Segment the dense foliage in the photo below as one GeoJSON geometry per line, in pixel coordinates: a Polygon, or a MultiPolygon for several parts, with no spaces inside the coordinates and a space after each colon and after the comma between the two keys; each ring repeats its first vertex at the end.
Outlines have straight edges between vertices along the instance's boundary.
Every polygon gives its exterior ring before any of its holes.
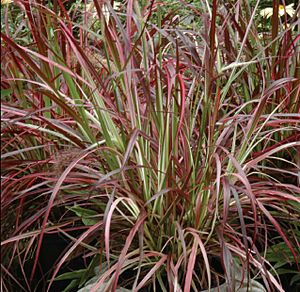
{"type": "Polygon", "coordinates": [[[58,279],[71,279],[68,290],[81,288],[93,276],[95,267],[101,270],[97,286],[105,284],[110,292],[122,287],[138,291],[199,291],[227,282],[230,288],[235,286],[235,267],[242,268],[245,284],[255,277],[270,291],[283,291],[280,274],[291,273],[290,284],[299,287],[300,221],[300,102],[299,5],[288,13],[285,5],[275,0],[270,4],[271,17],[260,12],[268,5],[259,1],[222,1],[168,2],[128,0],[116,6],[106,1],[64,3],[60,1],[34,1],[17,0],[3,5],[1,15],[1,89],[2,153],[1,168],[2,186],[1,203],[2,291],[34,291],[37,284],[34,279],[41,267],[41,250],[45,236],[57,232],[69,240],[69,245],[59,257],[50,274],[45,275],[44,289],[49,289],[58,279]],[[87,266],[61,276],[61,269],[74,257],[84,258],[87,266]]]}

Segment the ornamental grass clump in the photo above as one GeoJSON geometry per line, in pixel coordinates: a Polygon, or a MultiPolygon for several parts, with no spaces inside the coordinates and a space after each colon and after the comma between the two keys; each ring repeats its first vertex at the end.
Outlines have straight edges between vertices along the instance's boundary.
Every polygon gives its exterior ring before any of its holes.
{"type": "Polygon", "coordinates": [[[300,132],[299,39],[296,16],[284,18],[290,25],[279,29],[278,17],[272,17],[272,26],[257,26],[265,20],[260,14],[260,0],[252,8],[245,2],[230,2],[204,1],[196,6],[182,1],[186,11],[193,11],[194,27],[182,25],[180,10],[165,11],[162,2],[127,0],[116,8],[108,1],[96,1],[87,8],[82,2],[67,8],[61,1],[45,4],[20,0],[6,6],[3,11],[1,80],[2,168],[1,222],[2,226],[2,286],[4,291],[34,291],[36,275],[40,269],[41,250],[47,234],[56,233],[69,239],[69,246],[61,253],[49,275],[44,275],[46,292],[59,280],[68,279],[71,283],[65,291],[83,288],[88,280],[98,274],[91,291],[105,287],[109,291],[125,288],[135,291],[200,291],[226,284],[230,291],[235,291],[237,281],[241,287],[251,286],[255,277],[269,291],[284,291],[279,274],[288,269],[295,274],[291,283],[298,284],[300,191],[300,132]],[[61,270],[72,258],[80,256],[86,260],[86,266],[62,275],[61,270]],[[14,22],[15,13],[23,16],[19,22],[14,22]],[[275,257],[279,249],[283,253],[281,258],[275,257]],[[257,35],[263,29],[262,38],[257,35]]]}

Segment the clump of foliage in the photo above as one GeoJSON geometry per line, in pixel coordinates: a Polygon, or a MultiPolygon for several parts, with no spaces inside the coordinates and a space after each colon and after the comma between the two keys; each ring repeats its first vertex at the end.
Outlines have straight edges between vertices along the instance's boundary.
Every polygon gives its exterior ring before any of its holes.
{"type": "Polygon", "coordinates": [[[195,26],[181,25],[178,10],[166,12],[161,2],[127,0],[116,11],[109,2],[93,2],[93,14],[81,2],[68,8],[59,0],[50,4],[19,0],[6,6],[3,13],[1,70],[2,170],[1,220],[2,228],[2,287],[9,292],[14,287],[28,291],[32,289],[34,276],[39,267],[39,257],[44,235],[54,231],[71,239],[70,248],[62,254],[48,279],[51,286],[63,264],[76,254],[90,259],[87,268],[60,277],[73,278],[70,287],[81,288],[93,274],[93,269],[98,266],[102,273],[95,287],[105,283],[111,292],[120,286],[137,291],[145,287],[153,291],[159,287],[162,291],[200,291],[226,282],[233,288],[235,276],[233,267],[237,265],[243,268],[245,284],[253,276],[258,276],[267,289],[283,291],[278,274],[286,261],[298,269],[300,196],[300,134],[299,39],[296,15],[285,19],[282,27],[276,14],[276,0],[273,6],[272,26],[257,26],[267,20],[259,15],[260,0],[252,8],[244,1],[201,1],[195,5],[180,1],[187,10],[194,11],[195,26]],[[13,22],[13,10],[23,16],[21,21],[13,22]],[[286,258],[275,257],[284,244],[286,258]],[[25,269],[27,261],[33,261],[30,274],[25,269]],[[74,230],[80,232],[78,238],[71,235],[74,230]],[[215,261],[220,262],[221,270],[216,268],[215,261]]]}

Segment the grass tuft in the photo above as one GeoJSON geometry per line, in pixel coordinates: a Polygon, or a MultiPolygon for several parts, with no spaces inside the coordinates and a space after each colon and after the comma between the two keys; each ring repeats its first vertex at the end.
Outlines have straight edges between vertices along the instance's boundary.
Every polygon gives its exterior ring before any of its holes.
{"type": "Polygon", "coordinates": [[[194,3],[180,2],[180,7],[170,2],[128,0],[116,6],[108,1],[69,4],[59,0],[49,3],[20,0],[3,5],[1,32],[2,45],[1,70],[1,117],[2,125],[1,166],[2,186],[1,205],[2,291],[45,289],[51,291],[60,278],[72,280],[68,289],[80,289],[100,270],[92,291],[105,284],[111,292],[121,287],[138,291],[144,289],[164,291],[199,291],[215,287],[225,282],[233,289],[238,275],[234,268],[240,266],[245,286],[255,277],[270,291],[292,289],[299,284],[299,278],[293,277],[289,288],[284,287],[281,274],[288,270],[291,274],[299,271],[300,159],[299,124],[300,120],[299,45],[299,21],[288,13],[280,18],[278,1],[272,1],[273,16],[267,19],[260,11],[264,8],[260,1],[252,1],[253,7],[244,1],[205,1],[194,3]],[[68,248],[63,251],[48,275],[42,289],[36,276],[41,272],[42,248],[47,236],[54,232],[68,239],[68,248]],[[60,272],[78,256],[87,262],[75,272],[60,272]],[[286,261],[276,255],[285,243],[286,261]]]}

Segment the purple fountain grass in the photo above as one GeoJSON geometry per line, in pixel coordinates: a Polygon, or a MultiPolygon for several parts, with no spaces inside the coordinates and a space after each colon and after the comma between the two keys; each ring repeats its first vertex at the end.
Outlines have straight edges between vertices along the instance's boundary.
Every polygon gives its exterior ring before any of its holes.
{"type": "MultiPolygon", "coordinates": [[[[97,267],[101,272],[93,290],[104,286],[113,292],[120,286],[136,291],[146,288],[167,291],[198,291],[226,283],[232,288],[235,282],[233,267],[237,265],[241,267],[246,285],[254,275],[259,275],[267,290],[283,291],[275,266],[283,266],[281,261],[273,262],[272,246],[286,245],[290,261],[298,268],[300,192],[299,169],[299,108],[300,100],[299,77],[299,36],[290,28],[296,25],[294,18],[289,19],[291,27],[281,29],[277,15],[272,18],[272,38],[258,37],[260,2],[250,9],[246,3],[236,2],[222,4],[215,0],[195,6],[181,1],[183,6],[194,11],[197,31],[182,25],[180,11],[165,11],[161,2],[153,1],[142,4],[132,0],[122,4],[118,11],[107,1],[93,1],[94,13],[86,14],[85,5],[67,9],[61,1],[55,2],[55,7],[34,2],[18,1],[10,5],[26,16],[23,23],[28,28],[22,42],[18,39],[19,30],[12,34],[5,28],[1,33],[2,43],[1,87],[4,91],[1,105],[2,135],[2,193],[1,197],[2,247],[5,252],[2,262],[2,282],[5,291],[14,286],[27,291],[34,290],[34,278],[39,269],[42,244],[46,234],[56,232],[69,238],[69,246],[60,256],[47,279],[47,292],[58,279],[72,279],[73,288],[80,289],[93,275],[93,269],[97,267]],[[85,269],[60,275],[61,268],[75,255],[91,260],[85,269]],[[33,262],[28,275],[26,261],[33,262]],[[220,272],[212,261],[219,260],[220,272]],[[81,18],[76,19],[75,12],[80,11],[81,18]]],[[[5,26],[12,26],[8,11],[5,26]]]]}

